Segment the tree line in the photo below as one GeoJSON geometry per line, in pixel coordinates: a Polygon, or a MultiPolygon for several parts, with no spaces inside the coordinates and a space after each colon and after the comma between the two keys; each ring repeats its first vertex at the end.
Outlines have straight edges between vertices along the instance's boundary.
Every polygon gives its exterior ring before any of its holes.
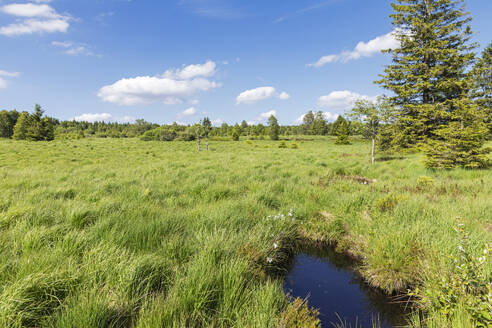
{"type": "MultiPolygon", "coordinates": [[[[134,123],[67,121],[61,121],[52,117],[43,116],[44,112],[40,105],[36,105],[33,114],[26,111],[20,112],[13,110],[9,111],[5,110],[0,111],[0,138],[10,138],[18,140],[43,141],[50,141],[56,139],[77,139],[89,137],[110,138],[128,138],[139,137],[143,140],[170,141],[176,140],[191,141],[204,137],[223,137],[238,141],[240,137],[246,137],[259,139],[268,138],[276,141],[280,136],[307,135],[319,136],[328,135],[336,135],[337,128],[344,119],[340,117],[334,122],[329,122],[322,118],[321,113],[308,112],[305,116],[304,124],[298,125],[279,125],[277,118],[273,116],[269,118],[267,124],[249,124],[244,120],[240,123],[231,124],[223,123],[219,126],[212,126],[210,118],[204,118],[195,124],[185,125],[176,123],[165,125],[150,123],[138,118],[134,123]]],[[[364,129],[361,122],[349,122],[349,135],[360,135],[364,129]]]]}

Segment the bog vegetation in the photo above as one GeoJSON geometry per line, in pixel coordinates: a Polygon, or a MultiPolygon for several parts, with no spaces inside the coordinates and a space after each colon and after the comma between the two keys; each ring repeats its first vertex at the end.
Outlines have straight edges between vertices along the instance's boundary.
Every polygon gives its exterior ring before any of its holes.
{"type": "Polygon", "coordinates": [[[0,111],[0,189],[0,327],[317,327],[316,312],[300,300],[289,301],[282,291],[282,278],[288,261],[302,243],[333,247],[357,260],[358,270],[369,284],[393,295],[406,295],[415,312],[407,318],[411,327],[489,327],[492,323],[492,263],[490,259],[492,228],[492,179],[490,147],[492,136],[492,44],[480,54],[475,53],[476,45],[471,42],[470,16],[456,0],[397,0],[392,17],[400,48],[387,50],[394,57],[377,82],[392,93],[373,102],[358,101],[352,110],[329,124],[321,112],[304,114],[303,125],[284,126],[272,115],[266,125],[241,124],[213,126],[207,117],[192,125],[160,125],[138,120],[133,124],[63,121],[46,116],[38,104],[32,112],[0,111]]]}

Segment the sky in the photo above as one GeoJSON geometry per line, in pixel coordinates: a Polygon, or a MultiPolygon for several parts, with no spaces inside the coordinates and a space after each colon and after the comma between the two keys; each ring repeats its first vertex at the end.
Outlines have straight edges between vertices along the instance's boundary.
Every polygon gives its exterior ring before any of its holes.
{"type": "MultiPolygon", "coordinates": [[[[398,46],[392,34],[390,0],[75,0],[0,0],[0,109],[33,110],[35,104],[40,104],[48,115],[64,120],[108,121],[131,122],[138,118],[161,124],[176,122],[190,124],[208,116],[216,125],[246,121],[253,124],[264,123],[271,114],[275,114],[281,124],[298,124],[307,110],[323,111],[326,119],[332,120],[349,109],[357,99],[371,99],[388,92],[373,83],[391,61],[390,55],[380,53],[381,49],[398,46]]],[[[466,4],[473,17],[474,40],[480,44],[480,50],[492,41],[492,0],[467,0],[466,4]]]]}

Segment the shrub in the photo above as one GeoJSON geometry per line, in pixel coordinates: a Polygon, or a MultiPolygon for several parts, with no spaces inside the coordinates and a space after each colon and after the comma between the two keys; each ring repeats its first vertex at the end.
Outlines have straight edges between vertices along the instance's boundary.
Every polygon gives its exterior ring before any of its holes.
{"type": "Polygon", "coordinates": [[[483,252],[480,257],[472,255],[470,251],[471,247],[469,240],[469,235],[465,230],[461,224],[456,229],[460,242],[457,248],[459,253],[453,259],[453,270],[446,275],[443,275],[429,288],[421,290],[417,288],[413,291],[409,291],[409,294],[418,298],[426,307],[438,310],[443,317],[450,319],[460,311],[464,310],[468,314],[476,321],[476,327],[490,327],[492,324],[492,284],[486,274],[486,268],[490,255],[490,251],[487,245],[483,248],[483,252]]]}
{"type": "Polygon", "coordinates": [[[306,328],[317,328],[321,327],[321,323],[318,317],[319,315],[319,311],[315,309],[310,308],[307,301],[303,300],[300,298],[295,298],[293,303],[288,306],[287,310],[283,314],[278,328],[287,328],[291,327],[306,328]]]}
{"type": "Polygon", "coordinates": [[[238,129],[234,129],[232,133],[232,140],[235,141],[239,141],[240,137],[239,131],[236,130],[238,129]]]}
{"type": "Polygon", "coordinates": [[[384,212],[393,211],[395,207],[396,207],[400,200],[400,197],[397,196],[393,194],[388,194],[388,195],[380,199],[375,202],[375,206],[379,211],[384,212]]]}
{"type": "Polygon", "coordinates": [[[287,148],[287,146],[285,142],[286,141],[282,141],[279,145],[278,148],[287,148]]]}
{"type": "Polygon", "coordinates": [[[430,177],[426,176],[420,176],[417,180],[417,189],[421,190],[425,190],[432,186],[434,183],[434,179],[430,177]]]}
{"type": "Polygon", "coordinates": [[[298,149],[298,145],[296,143],[292,143],[290,147],[292,149],[298,149]]]}

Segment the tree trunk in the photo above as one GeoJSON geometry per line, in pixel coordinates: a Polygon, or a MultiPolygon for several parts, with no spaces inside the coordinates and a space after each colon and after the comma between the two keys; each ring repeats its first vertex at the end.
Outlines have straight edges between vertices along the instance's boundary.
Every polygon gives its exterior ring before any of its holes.
{"type": "Polygon", "coordinates": [[[200,152],[200,138],[197,139],[197,144],[198,152],[200,152]]]}
{"type": "Polygon", "coordinates": [[[209,147],[208,138],[206,140],[206,150],[209,151],[209,147]]]}
{"type": "Polygon", "coordinates": [[[372,164],[376,163],[375,162],[375,139],[373,136],[372,140],[372,144],[371,159],[372,164]]]}
{"type": "Polygon", "coordinates": [[[374,125],[372,128],[373,131],[372,136],[372,141],[371,158],[371,163],[374,164],[375,162],[375,147],[376,131],[374,125]]]}

